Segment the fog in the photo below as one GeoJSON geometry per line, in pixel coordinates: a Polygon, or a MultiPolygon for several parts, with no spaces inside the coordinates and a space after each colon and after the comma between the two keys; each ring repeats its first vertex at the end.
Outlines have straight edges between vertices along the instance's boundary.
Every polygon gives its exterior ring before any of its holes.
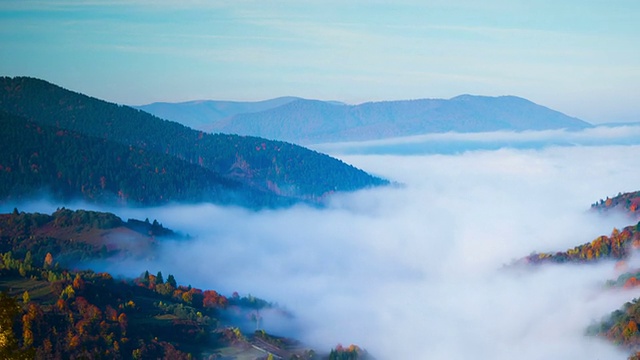
{"type": "MultiPolygon", "coordinates": [[[[339,344],[358,343],[381,359],[461,359],[473,356],[484,359],[596,358],[623,359],[627,357],[608,343],[584,336],[585,328],[638,294],[601,291],[604,281],[617,275],[611,262],[593,266],[554,266],[528,272],[503,270],[503,265],[534,251],[564,250],[628,224],[630,220],[617,216],[602,217],[587,211],[591,203],[607,196],[637,189],[637,170],[633,167],[640,147],[612,146],[608,147],[554,147],[541,150],[504,150],[468,152],[461,155],[401,156],[344,156],[342,160],[405,185],[400,187],[375,189],[335,197],[327,210],[300,207],[276,211],[252,212],[206,205],[157,209],[153,214],[167,226],[197,236],[195,241],[167,243],[156,263],[144,265],[174,273],[179,281],[188,281],[195,286],[252,294],[279,303],[297,315],[290,329],[280,323],[265,321],[266,330],[288,332],[323,350],[339,344]]],[[[134,212],[130,215],[144,218],[147,211],[134,212]]]]}
{"type": "Polygon", "coordinates": [[[619,145],[640,145],[640,125],[636,124],[622,125],[600,126],[577,131],[568,131],[563,129],[540,131],[524,131],[520,132],[504,131],[472,133],[437,133],[362,142],[350,142],[317,144],[310,146],[321,152],[330,153],[353,154],[390,154],[403,155],[426,154],[457,154],[471,150],[494,150],[506,147],[520,149],[542,149],[552,145],[559,146],[596,146],[619,145]]]}
{"type": "MultiPolygon", "coordinates": [[[[164,226],[194,236],[194,240],[166,241],[154,259],[145,262],[113,265],[108,270],[127,275],[138,275],[146,269],[174,274],[178,282],[231,294],[234,290],[276,302],[296,315],[293,320],[264,319],[265,330],[295,337],[322,351],[339,344],[359,344],[379,359],[568,359],[626,359],[627,354],[607,342],[584,336],[586,327],[640,294],[636,291],[604,291],[603,282],[617,276],[611,261],[592,266],[545,266],[527,271],[503,268],[505,264],[536,251],[559,251],[579,245],[632,222],[621,215],[604,216],[588,211],[590,204],[608,196],[639,189],[637,163],[640,145],[610,145],[467,151],[457,155],[435,154],[406,156],[333,154],[346,162],[403,185],[334,196],[325,210],[301,206],[283,210],[253,211],[209,205],[175,206],[153,209],[111,209],[123,218],[158,219],[164,226]]],[[[38,203],[19,209],[44,211],[45,203],[38,203]]]]}

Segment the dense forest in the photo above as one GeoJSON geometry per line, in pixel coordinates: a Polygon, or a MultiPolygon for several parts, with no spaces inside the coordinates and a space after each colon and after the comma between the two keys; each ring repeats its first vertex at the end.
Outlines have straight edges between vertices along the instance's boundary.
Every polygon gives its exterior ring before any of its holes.
{"type": "MultiPolygon", "coordinates": [[[[267,140],[255,137],[205,133],[191,129],[177,123],[164,120],[139,110],[106,102],[64,89],[42,80],[25,77],[0,77],[0,110],[23,117],[32,122],[113,142],[154,154],[164,154],[207,169],[228,179],[236,180],[261,191],[269,191],[275,194],[319,202],[328,194],[338,191],[351,191],[367,187],[388,184],[385,180],[373,176],[331,157],[288,143],[267,140]]],[[[151,168],[155,170],[156,164],[150,162],[151,168]]]]}
{"type": "Polygon", "coordinates": [[[68,265],[92,259],[116,256],[135,256],[152,254],[155,244],[165,238],[182,237],[156,221],[130,219],[125,221],[110,213],[60,208],[52,214],[26,213],[15,209],[13,213],[0,215],[0,340],[0,357],[8,359],[77,359],[92,358],[115,359],[220,359],[239,358],[262,359],[368,359],[367,352],[356,346],[337,347],[329,352],[317,352],[292,339],[270,335],[261,328],[261,311],[276,311],[286,318],[292,315],[265,300],[250,295],[242,296],[236,293],[226,296],[214,290],[206,290],[179,284],[173,275],[151,274],[147,271],[135,279],[115,278],[107,273],[98,273],[88,270],[70,270],[68,265]],[[113,243],[109,237],[129,234],[129,241],[113,243]]]}
{"type": "Polygon", "coordinates": [[[221,176],[213,171],[168,155],[150,152],[146,150],[45,125],[41,125],[0,111],[0,124],[3,130],[0,134],[0,199],[21,199],[45,195],[60,200],[82,199],[94,203],[118,203],[124,205],[159,205],[171,202],[211,202],[219,204],[239,203],[251,207],[283,205],[290,204],[292,200],[269,192],[255,190],[238,181],[221,176]]]}

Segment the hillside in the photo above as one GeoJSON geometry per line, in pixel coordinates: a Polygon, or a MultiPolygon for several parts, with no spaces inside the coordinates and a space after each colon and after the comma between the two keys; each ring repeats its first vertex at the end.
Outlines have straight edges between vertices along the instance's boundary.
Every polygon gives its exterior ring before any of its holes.
{"type": "Polygon", "coordinates": [[[240,204],[250,207],[285,205],[288,200],[269,192],[256,191],[235,180],[226,178],[210,170],[168,155],[155,153],[103,139],[87,136],[71,131],[34,123],[0,111],[0,124],[3,130],[0,134],[0,199],[5,200],[29,199],[44,195],[65,201],[79,199],[94,203],[149,206],[165,204],[171,202],[210,202],[218,204],[240,204]]]}
{"type": "Polygon", "coordinates": [[[4,359],[187,359],[247,358],[257,359],[269,353],[286,354],[288,359],[322,359],[292,340],[272,336],[263,331],[247,332],[235,326],[236,319],[250,316],[264,309],[284,312],[268,302],[254,297],[224,296],[213,290],[205,290],[178,284],[170,273],[165,281],[161,271],[154,275],[146,272],[136,279],[115,279],[109,274],[69,270],[52,264],[46,259],[37,259],[29,256],[17,257],[10,251],[0,254],[0,337],[2,341],[0,356],[4,359]]]}
{"type": "Polygon", "coordinates": [[[493,97],[462,95],[448,100],[440,99],[427,99],[396,101],[372,102],[356,105],[348,105],[332,102],[300,99],[258,112],[254,111],[231,115],[221,119],[200,113],[188,115],[189,120],[174,115],[175,111],[168,111],[172,107],[177,110],[184,106],[180,104],[164,104],[162,113],[152,106],[144,109],[172,120],[195,122],[200,124],[209,123],[208,128],[202,124],[202,128],[210,131],[259,136],[267,138],[306,144],[326,142],[371,140],[395,137],[447,132],[478,132],[502,130],[516,131],[558,129],[563,128],[574,130],[590,127],[588,123],[518,97],[510,96],[493,97]]]}
{"type": "Polygon", "coordinates": [[[627,260],[635,249],[640,248],[640,222],[635,225],[627,226],[621,230],[614,228],[611,234],[608,236],[603,235],[589,242],[564,251],[560,251],[553,253],[534,253],[520,260],[521,263],[532,264],[555,263],[586,263],[598,261],[606,259],[623,260],[627,260]]]}
{"type": "Polygon", "coordinates": [[[355,346],[317,353],[296,340],[269,334],[262,327],[271,321],[289,321],[293,314],[267,301],[250,295],[242,296],[236,293],[226,296],[214,290],[205,290],[179,284],[171,274],[145,272],[135,279],[115,278],[107,273],[69,269],[96,259],[153,256],[155,246],[166,238],[175,239],[182,237],[155,221],[129,219],[125,222],[114,214],[82,210],[74,211],[62,208],[50,214],[15,212],[0,216],[0,359],[83,359],[90,358],[113,359],[259,359],[275,358],[321,360],[368,358],[366,351],[355,346]],[[263,311],[269,311],[269,320],[258,321],[263,311]]]}
{"type": "MultiPolygon", "coordinates": [[[[636,249],[640,248],[640,221],[636,224],[627,226],[621,230],[614,228],[609,236],[603,235],[589,242],[564,251],[545,253],[534,253],[520,260],[519,264],[567,263],[565,262],[582,263],[586,263],[598,261],[606,259],[623,260],[627,260],[636,249]]],[[[621,193],[615,197],[599,201],[591,205],[591,209],[601,213],[613,210],[619,211],[629,215],[633,221],[636,221],[638,214],[637,206],[640,201],[640,192],[632,192],[628,193],[621,193]]]]}
{"type": "MultiPolygon", "coordinates": [[[[610,236],[603,235],[589,242],[564,251],[545,253],[534,253],[515,262],[509,268],[516,267],[541,266],[548,264],[556,264],[569,263],[586,265],[601,261],[612,260],[617,260],[615,267],[619,274],[616,279],[609,280],[602,284],[602,291],[623,291],[640,287],[640,269],[632,267],[638,265],[632,258],[640,247],[640,221],[636,224],[627,226],[621,230],[614,228],[610,236]]],[[[624,304],[621,309],[612,312],[595,323],[592,318],[593,324],[586,329],[586,335],[603,338],[623,348],[630,353],[629,360],[640,360],[640,332],[637,327],[640,322],[640,299],[636,298],[624,304]]],[[[601,200],[591,206],[601,212],[613,209],[627,212],[632,216],[638,216],[632,205],[638,194],[634,192],[617,195],[614,199],[601,200]]]]}
{"type": "Polygon", "coordinates": [[[205,168],[229,180],[238,181],[258,192],[270,192],[276,195],[320,202],[325,195],[338,191],[351,191],[371,186],[384,185],[386,181],[375,177],[331,157],[292,144],[248,136],[210,134],[194,130],[177,123],[160,119],[145,112],[103,101],[70,91],[38,79],[22,77],[1,77],[0,82],[0,110],[23,117],[32,122],[107,140],[140,149],[149,153],[169,155],[180,160],[205,168]]]}
{"type": "Polygon", "coordinates": [[[19,212],[16,208],[12,214],[0,214],[0,252],[10,252],[19,257],[24,257],[28,251],[32,258],[43,260],[48,252],[53,255],[56,262],[64,266],[71,266],[82,261],[112,257],[152,257],[158,240],[162,238],[178,239],[184,237],[164,227],[156,221],[151,222],[132,219],[125,221],[113,214],[101,212],[60,208],[52,214],[31,213],[19,212]]]}

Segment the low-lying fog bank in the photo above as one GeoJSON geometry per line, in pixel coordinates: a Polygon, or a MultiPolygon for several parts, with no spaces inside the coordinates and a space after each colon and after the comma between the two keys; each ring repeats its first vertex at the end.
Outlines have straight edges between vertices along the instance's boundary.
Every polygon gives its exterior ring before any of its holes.
{"type": "MultiPolygon", "coordinates": [[[[565,250],[630,223],[623,216],[602,216],[588,211],[590,204],[604,197],[639,189],[637,163],[640,146],[577,146],[522,150],[473,151],[458,155],[423,155],[417,156],[361,155],[341,156],[344,161],[405,185],[400,187],[380,188],[335,196],[326,210],[300,206],[283,210],[254,212],[208,205],[176,206],[152,209],[107,209],[124,218],[157,219],[165,226],[196,237],[190,241],[165,242],[154,261],[109,266],[109,271],[137,276],[146,269],[174,274],[178,282],[228,293],[236,291],[274,301],[292,311],[297,316],[293,324],[267,318],[263,324],[268,331],[286,333],[325,350],[339,343],[360,345],[380,359],[465,359],[471,357],[485,359],[548,359],[552,358],[625,359],[626,355],[607,342],[583,336],[586,327],[640,293],[602,291],[603,282],[616,276],[613,263],[604,262],[595,266],[550,266],[528,271],[506,271],[502,266],[533,251],[565,250]]],[[[48,212],[56,205],[20,204],[20,210],[48,212]]]]}

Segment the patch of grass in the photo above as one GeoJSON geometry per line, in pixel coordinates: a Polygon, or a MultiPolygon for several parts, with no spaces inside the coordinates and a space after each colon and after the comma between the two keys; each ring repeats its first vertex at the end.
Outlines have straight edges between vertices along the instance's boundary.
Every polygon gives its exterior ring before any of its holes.
{"type": "Polygon", "coordinates": [[[24,291],[28,291],[30,297],[32,301],[35,301],[41,304],[53,304],[57,299],[54,295],[49,283],[45,281],[35,280],[27,278],[23,278],[18,276],[8,276],[4,275],[0,277],[0,290],[8,292],[8,294],[14,297],[21,297],[24,291]]]}
{"type": "Polygon", "coordinates": [[[240,360],[254,360],[257,358],[264,357],[266,354],[254,348],[249,345],[245,346],[229,346],[217,349],[216,353],[221,356],[223,360],[229,359],[240,360]]]}

